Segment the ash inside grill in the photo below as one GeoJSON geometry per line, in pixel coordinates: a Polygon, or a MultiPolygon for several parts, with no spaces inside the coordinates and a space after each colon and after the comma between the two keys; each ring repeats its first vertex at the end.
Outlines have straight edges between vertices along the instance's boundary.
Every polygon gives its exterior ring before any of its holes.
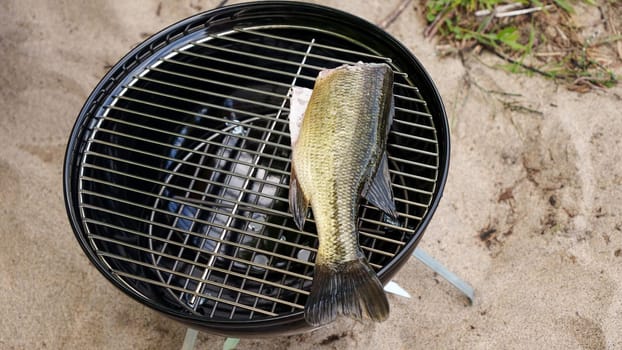
{"type": "Polygon", "coordinates": [[[292,86],[312,87],[319,70],[359,61],[388,63],[395,71],[394,91],[396,111],[388,142],[389,166],[400,223],[388,222],[380,210],[364,202],[360,210],[360,246],[373,267],[382,275],[403,251],[414,248],[436,195],[446,156],[440,153],[435,119],[409,72],[413,67],[404,66],[359,41],[333,30],[291,24],[239,25],[222,29],[186,29],[179,35],[163,35],[144,56],[135,55],[111,80],[102,85],[83,111],[84,121],[79,132],[75,155],[75,201],[80,223],[77,232],[85,250],[110,279],[139,299],[174,316],[205,321],[249,321],[301,314],[312,280],[317,241],[313,218],[308,219],[303,231],[298,231],[288,210],[288,193],[290,166],[290,142],[288,126],[289,92],[292,86]]]}

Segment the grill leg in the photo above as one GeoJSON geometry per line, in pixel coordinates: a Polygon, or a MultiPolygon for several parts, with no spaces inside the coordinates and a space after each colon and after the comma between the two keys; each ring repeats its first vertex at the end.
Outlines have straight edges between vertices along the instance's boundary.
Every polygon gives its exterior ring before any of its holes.
{"type": "Polygon", "coordinates": [[[224,343],[223,346],[223,350],[234,350],[239,342],[241,340],[238,338],[227,338],[224,343]]]}
{"type": "MultiPolygon", "coordinates": [[[[460,291],[469,299],[470,304],[472,304],[474,300],[474,291],[473,287],[464,281],[433,258],[422,250],[418,248],[416,248],[412,255],[415,257],[433,271],[437,273],[460,291]]],[[[393,281],[390,281],[384,288],[386,292],[389,292],[403,297],[410,298],[410,294],[393,281]]]]}
{"type": "Polygon", "coordinates": [[[464,281],[433,258],[422,250],[423,249],[416,248],[412,255],[423,263],[429,268],[438,274],[450,283],[460,291],[468,298],[470,303],[472,304],[474,300],[474,291],[473,287],[464,281]]]}
{"type": "Polygon", "coordinates": [[[198,333],[198,331],[194,329],[188,327],[181,350],[194,350],[195,345],[198,333]]]}
{"type": "MultiPolygon", "coordinates": [[[[181,350],[194,350],[195,345],[198,333],[198,331],[188,327],[181,350]]],[[[226,339],[223,345],[223,350],[234,350],[239,342],[240,339],[236,338],[226,338],[226,339]]]]}

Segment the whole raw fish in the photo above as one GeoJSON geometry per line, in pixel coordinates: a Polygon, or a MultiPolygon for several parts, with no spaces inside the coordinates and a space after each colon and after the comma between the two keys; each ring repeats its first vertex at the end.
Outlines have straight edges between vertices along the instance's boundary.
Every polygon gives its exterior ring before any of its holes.
{"type": "Polygon", "coordinates": [[[386,144],[393,113],[393,72],[387,64],[358,64],[320,71],[305,109],[304,103],[310,91],[302,88],[294,88],[290,106],[290,131],[292,138],[292,165],[289,196],[290,210],[298,227],[302,229],[309,204],[312,208],[319,239],[312,289],[305,306],[305,320],[312,325],[322,325],[332,321],[340,314],[361,320],[365,315],[375,321],[384,321],[389,315],[389,305],[382,285],[358,246],[358,213],[362,196],[394,218],[397,217],[387,166],[386,144]]]}

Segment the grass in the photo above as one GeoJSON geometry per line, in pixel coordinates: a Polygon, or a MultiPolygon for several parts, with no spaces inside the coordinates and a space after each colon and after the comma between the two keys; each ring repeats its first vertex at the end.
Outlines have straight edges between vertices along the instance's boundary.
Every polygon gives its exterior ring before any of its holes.
{"type": "Polygon", "coordinates": [[[516,1],[498,0],[425,0],[425,15],[429,24],[425,32],[426,36],[435,36],[439,38],[439,52],[447,54],[458,52],[488,50],[508,62],[500,68],[516,73],[540,74],[550,78],[566,82],[571,89],[584,92],[596,88],[606,88],[617,84],[618,79],[608,66],[614,63],[622,62],[621,36],[616,27],[622,27],[622,1],[616,0],[520,0],[516,1]],[[598,35],[586,35],[590,28],[579,27],[573,21],[579,15],[576,6],[590,6],[598,9],[605,19],[595,25],[601,25],[605,30],[594,30],[598,35]]]}

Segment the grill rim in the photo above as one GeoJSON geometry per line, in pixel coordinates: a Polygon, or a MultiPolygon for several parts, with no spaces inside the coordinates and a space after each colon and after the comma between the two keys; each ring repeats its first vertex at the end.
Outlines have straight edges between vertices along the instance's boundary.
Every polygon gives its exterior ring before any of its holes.
{"type": "Polygon", "coordinates": [[[92,125],[98,120],[93,117],[98,109],[109,97],[109,92],[137,66],[156,55],[164,48],[184,36],[243,18],[250,21],[258,16],[265,17],[267,13],[275,15],[276,21],[285,16],[313,16],[329,22],[341,21],[356,30],[358,35],[373,35],[375,39],[383,39],[395,55],[407,64],[401,66],[411,68],[417,74],[408,78],[414,80],[433,118],[438,145],[438,172],[436,186],[432,200],[413,237],[392,260],[377,273],[383,283],[387,283],[391,278],[408,259],[419,242],[438,206],[444,190],[449,168],[450,148],[449,127],[445,108],[438,90],[428,73],[418,59],[395,38],[372,23],[349,13],[321,5],[288,1],[265,1],[236,4],[203,12],[174,23],[148,38],[121,58],[104,76],[95,87],[83,105],[73,126],[66,149],[63,170],[63,195],[66,209],[74,235],[90,261],[108,281],[137,301],[170,317],[198,329],[227,336],[250,337],[292,334],[313,329],[304,320],[302,311],[295,313],[275,316],[269,319],[233,320],[211,320],[191,315],[174,312],[147,298],[113,275],[104,265],[90,246],[84,224],[81,219],[78,197],[78,184],[81,167],[78,160],[82,159],[85,146],[84,140],[88,138],[92,125]]]}

